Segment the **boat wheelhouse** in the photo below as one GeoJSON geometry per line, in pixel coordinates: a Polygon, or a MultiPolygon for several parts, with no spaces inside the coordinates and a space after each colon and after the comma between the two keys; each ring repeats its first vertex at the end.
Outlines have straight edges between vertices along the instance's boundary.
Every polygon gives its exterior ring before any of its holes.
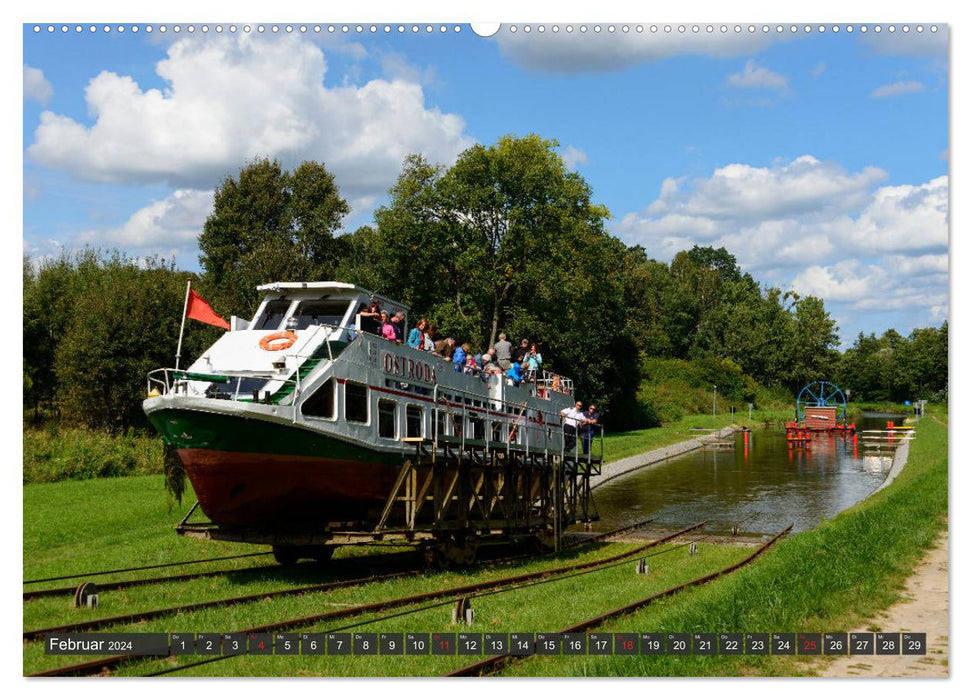
{"type": "MultiPolygon", "coordinates": [[[[507,464],[570,464],[576,474],[580,463],[600,463],[603,443],[595,440],[600,458],[585,456],[565,439],[560,411],[574,404],[572,380],[545,371],[532,382],[512,387],[502,375],[457,371],[448,360],[362,330],[363,315],[373,300],[390,313],[403,312],[407,323],[408,307],[357,286],[337,282],[272,283],[258,288],[264,295],[252,321],[233,317],[228,331],[186,369],[157,369],[148,376],[149,397],[142,405],[150,421],[181,460],[203,511],[214,524],[226,527],[258,526],[269,529],[334,526],[370,530],[385,519],[402,486],[404,463],[480,455],[500,456],[507,464]]],[[[413,506],[410,525],[417,528],[422,522],[413,506]]],[[[526,504],[534,497],[527,491],[517,496],[526,504]]],[[[441,522],[441,515],[428,514],[429,521],[441,522]]]]}

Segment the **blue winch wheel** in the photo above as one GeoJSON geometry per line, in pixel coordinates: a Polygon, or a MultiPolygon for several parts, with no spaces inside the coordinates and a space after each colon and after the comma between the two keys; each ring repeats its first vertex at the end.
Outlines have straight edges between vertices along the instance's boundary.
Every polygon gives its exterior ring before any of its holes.
{"type": "Polygon", "coordinates": [[[799,394],[797,400],[797,421],[804,421],[806,417],[806,408],[834,407],[838,409],[836,419],[838,423],[846,420],[846,397],[842,390],[833,383],[825,381],[816,381],[804,387],[799,394]]]}

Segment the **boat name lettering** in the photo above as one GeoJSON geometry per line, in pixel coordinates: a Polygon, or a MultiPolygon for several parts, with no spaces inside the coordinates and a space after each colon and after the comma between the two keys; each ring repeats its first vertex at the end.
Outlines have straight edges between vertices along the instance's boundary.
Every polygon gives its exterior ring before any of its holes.
{"type": "Polygon", "coordinates": [[[386,352],[383,358],[384,372],[406,379],[428,383],[436,384],[436,372],[434,367],[429,363],[406,358],[386,352]]]}

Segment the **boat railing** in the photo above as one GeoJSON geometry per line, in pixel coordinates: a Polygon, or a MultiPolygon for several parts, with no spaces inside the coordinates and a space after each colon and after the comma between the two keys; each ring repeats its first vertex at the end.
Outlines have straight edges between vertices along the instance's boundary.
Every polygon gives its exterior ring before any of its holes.
{"type": "Polygon", "coordinates": [[[431,423],[431,441],[436,450],[445,445],[453,445],[464,451],[470,447],[500,449],[506,452],[539,453],[565,461],[594,474],[599,472],[604,456],[603,427],[597,424],[579,426],[572,432],[567,431],[566,421],[561,413],[523,400],[511,400],[504,395],[499,399],[450,387],[436,387],[434,395],[435,411],[431,423]]]}
{"type": "Polygon", "coordinates": [[[260,401],[256,390],[245,391],[240,388],[245,380],[257,380],[265,382],[275,381],[280,384],[274,392],[265,391],[268,393],[278,393],[283,389],[293,387],[292,391],[299,387],[299,383],[294,376],[282,378],[277,374],[269,373],[237,372],[206,373],[200,372],[191,372],[185,369],[169,368],[160,368],[147,373],[147,393],[153,396],[153,390],[159,394],[178,393],[188,395],[191,382],[203,382],[209,385],[208,393],[215,398],[250,401],[260,401]],[[221,391],[217,388],[211,389],[217,385],[225,385],[226,391],[221,391]]]}
{"type": "MultiPolygon", "coordinates": [[[[525,385],[531,387],[533,395],[542,398],[549,398],[549,392],[556,392],[572,396],[574,392],[574,381],[562,374],[546,370],[540,370],[538,374],[536,370],[530,370],[516,386],[525,385]]],[[[504,371],[485,371],[484,367],[474,366],[464,366],[458,367],[452,362],[443,356],[436,353],[428,352],[434,357],[443,362],[446,370],[450,364],[452,369],[458,373],[475,376],[483,380],[485,384],[490,384],[492,375],[498,376],[509,385],[514,385],[512,380],[508,378],[504,371]]],[[[404,342],[385,338],[381,335],[367,331],[350,328],[351,333],[365,336],[370,339],[375,339],[395,346],[410,347],[404,342]]],[[[418,352],[427,352],[422,349],[418,352]]]]}
{"type": "Polygon", "coordinates": [[[545,393],[541,394],[547,396],[549,392],[555,392],[564,394],[572,397],[574,393],[574,385],[573,380],[563,375],[546,370],[542,370],[542,374],[537,378],[536,383],[537,388],[545,393]]]}

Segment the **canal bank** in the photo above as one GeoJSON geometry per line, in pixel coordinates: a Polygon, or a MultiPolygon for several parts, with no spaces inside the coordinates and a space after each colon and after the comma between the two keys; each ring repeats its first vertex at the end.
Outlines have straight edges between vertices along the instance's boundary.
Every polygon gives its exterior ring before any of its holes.
{"type": "Polygon", "coordinates": [[[719,430],[707,433],[702,436],[620,459],[603,465],[600,474],[590,478],[591,489],[595,489],[605,483],[620,476],[636,471],[656,466],[668,460],[691,452],[704,447],[705,441],[709,441],[713,438],[720,439],[729,437],[742,430],[742,426],[729,426],[719,430]]]}
{"type": "MultiPolygon", "coordinates": [[[[680,440],[635,454],[608,463],[591,481],[602,528],[619,527],[651,514],[661,529],[682,527],[703,511],[716,532],[756,535],[772,534],[790,523],[796,532],[810,529],[886,487],[899,474],[907,460],[909,443],[904,441],[894,455],[889,449],[875,450],[870,432],[884,429],[886,420],[863,416],[859,425],[862,438],[842,432],[816,432],[810,444],[789,442],[786,431],[768,426],[737,436],[743,426],[721,426],[720,430],[682,428],[680,440]]],[[[889,447],[881,442],[877,447],[889,447]]]]}
{"type": "MultiPolygon", "coordinates": [[[[750,567],[609,624],[597,630],[623,632],[646,630],[667,633],[716,630],[720,632],[763,633],[781,630],[797,632],[866,631],[872,620],[899,600],[907,582],[947,527],[948,503],[947,406],[934,406],[922,422],[910,447],[907,463],[896,479],[885,488],[809,530],[789,536],[750,567]]],[[[518,673],[524,675],[649,676],[790,676],[819,674],[818,656],[640,655],[577,659],[564,656],[540,667],[523,664],[518,673]]],[[[947,666],[947,652],[934,654],[937,666],[947,666]]],[[[946,623],[946,611],[931,612],[946,623]]]]}

